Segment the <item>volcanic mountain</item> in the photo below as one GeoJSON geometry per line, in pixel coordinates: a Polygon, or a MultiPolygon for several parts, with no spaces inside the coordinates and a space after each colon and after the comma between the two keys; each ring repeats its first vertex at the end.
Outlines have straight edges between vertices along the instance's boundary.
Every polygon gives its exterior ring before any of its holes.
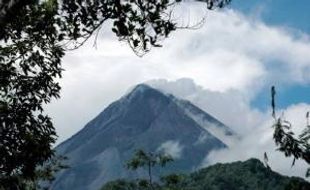
{"type": "Polygon", "coordinates": [[[122,178],[133,178],[146,176],[146,171],[142,170],[135,171],[129,171],[124,167],[126,162],[133,156],[135,150],[140,149],[153,152],[162,151],[173,156],[175,161],[164,169],[157,168],[153,174],[157,176],[171,172],[186,172],[193,171],[199,168],[210,151],[229,147],[226,139],[232,139],[236,136],[232,130],[216,119],[203,111],[188,101],[179,99],[171,95],[167,94],[143,84],[139,84],[132,91],[110,105],[79,132],[61,144],[56,149],[57,153],[68,157],[68,165],[71,167],[58,174],[52,186],[52,190],[93,190],[98,189],[105,183],[111,180],[122,178]]]}

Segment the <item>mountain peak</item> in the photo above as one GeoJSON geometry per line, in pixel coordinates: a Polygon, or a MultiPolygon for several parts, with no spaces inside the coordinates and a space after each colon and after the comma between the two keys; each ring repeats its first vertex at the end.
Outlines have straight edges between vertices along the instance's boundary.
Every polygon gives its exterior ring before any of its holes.
{"type": "Polygon", "coordinates": [[[161,91],[146,84],[142,83],[137,85],[128,93],[131,94],[135,94],[152,92],[152,91],[155,92],[159,93],[163,95],[164,95],[161,91]]]}
{"type": "Polygon", "coordinates": [[[144,92],[142,91],[153,89],[153,88],[146,84],[142,83],[137,85],[136,85],[132,91],[137,91],[144,92]]]}
{"type": "MultiPolygon", "coordinates": [[[[185,108],[193,108],[188,104],[181,106],[182,102],[171,95],[166,94],[145,84],[139,84],[133,88],[130,92],[119,100],[112,103],[107,108],[91,121],[79,132],[71,138],[56,148],[57,152],[68,157],[69,165],[73,167],[63,172],[55,180],[53,190],[68,190],[70,189],[83,190],[99,189],[97,182],[103,183],[118,178],[131,178],[137,175],[125,170],[122,165],[130,159],[136,149],[154,152],[162,150],[169,154],[176,154],[176,160],[173,165],[163,171],[159,170],[154,171],[157,176],[161,175],[161,172],[180,171],[190,171],[199,167],[209,152],[215,150],[228,147],[227,145],[203,127],[189,114],[185,108]],[[86,175],[92,177],[84,179],[86,175]],[[78,184],[78,182],[83,182],[83,184],[78,184]]],[[[143,170],[142,177],[145,174],[143,170]]],[[[204,120],[208,120],[207,116],[204,120]]]]}
{"type": "Polygon", "coordinates": [[[147,99],[167,99],[168,97],[160,91],[151,87],[147,85],[142,83],[137,85],[125,96],[125,100],[129,101],[130,102],[139,100],[143,101],[147,99]]]}

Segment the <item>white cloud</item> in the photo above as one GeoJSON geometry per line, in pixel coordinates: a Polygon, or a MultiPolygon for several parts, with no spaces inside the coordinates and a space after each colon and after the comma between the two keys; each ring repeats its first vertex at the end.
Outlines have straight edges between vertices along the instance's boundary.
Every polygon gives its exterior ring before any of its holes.
{"type": "MultiPolygon", "coordinates": [[[[164,48],[154,49],[141,59],[135,56],[126,44],[118,42],[107,29],[102,32],[103,37],[98,39],[98,49],[93,48],[92,40],[81,48],[66,55],[63,65],[66,70],[60,82],[63,88],[60,99],[47,106],[47,111],[53,118],[59,137],[59,142],[69,137],[75,133],[109,104],[123,95],[132,86],[149,80],[163,78],[170,81],[182,78],[191,78],[193,81],[185,80],[171,84],[172,91],[180,96],[190,100],[203,109],[234,129],[242,135],[246,135],[253,143],[247,144],[246,139],[240,143],[241,149],[251,152],[243,154],[250,156],[261,156],[260,150],[267,148],[265,138],[259,139],[253,131],[259,134],[265,134],[266,127],[257,127],[263,126],[269,115],[254,109],[250,106],[251,99],[264,87],[273,84],[279,85],[298,84],[310,85],[310,44],[309,37],[299,38],[284,29],[265,25],[261,21],[246,17],[232,10],[226,10],[222,12],[208,12],[205,25],[201,29],[190,31],[184,30],[173,33],[164,43],[164,48]],[[257,149],[250,148],[257,144],[257,149]],[[200,86],[193,85],[194,82],[200,86]]],[[[191,18],[197,13],[196,9],[201,9],[200,4],[193,4],[187,14],[191,12],[191,18]]],[[[298,114],[291,110],[295,107],[289,107],[287,113],[298,114]]],[[[279,163],[274,163],[275,167],[279,163]]]]}
{"type": "Polygon", "coordinates": [[[251,97],[248,93],[245,93],[239,90],[228,90],[224,92],[214,91],[209,90],[195,84],[193,80],[184,78],[175,81],[159,80],[152,80],[147,82],[148,84],[165,92],[173,94],[181,98],[186,99],[190,101],[228,126],[229,126],[239,134],[247,134],[252,128],[261,124],[266,118],[265,114],[257,110],[250,107],[250,103],[251,97]]]}
{"type": "MultiPolygon", "coordinates": [[[[219,162],[229,162],[237,160],[245,160],[252,157],[258,158],[263,160],[264,152],[267,152],[269,160],[269,164],[272,169],[286,175],[293,176],[297,176],[304,177],[306,173],[307,168],[307,164],[302,160],[296,161],[295,167],[291,167],[293,158],[286,158],[282,152],[276,151],[276,147],[272,138],[273,132],[273,128],[271,127],[274,122],[270,119],[265,121],[263,125],[252,128],[251,132],[243,136],[243,138],[236,144],[228,149],[218,151],[214,151],[209,154],[206,159],[204,165],[213,164],[219,162]]],[[[293,128],[292,128],[295,133],[298,134],[306,127],[306,121],[305,114],[310,108],[310,104],[299,104],[297,105],[293,105],[289,107],[285,110],[282,110],[285,115],[285,118],[292,123],[293,128]]]]}
{"type": "Polygon", "coordinates": [[[169,155],[173,157],[175,159],[177,159],[181,157],[182,155],[183,146],[177,141],[174,141],[171,140],[167,141],[160,145],[157,150],[159,151],[163,151],[164,153],[169,155]]]}
{"type": "MultiPolygon", "coordinates": [[[[210,114],[217,117],[220,121],[226,121],[226,124],[233,129],[236,133],[240,135],[238,139],[224,136],[216,130],[216,126],[212,128],[210,132],[216,136],[221,135],[218,137],[229,145],[229,149],[223,149],[211,152],[207,156],[205,160],[201,165],[204,166],[220,162],[224,163],[239,160],[246,160],[253,157],[263,160],[264,151],[268,153],[270,162],[269,163],[272,169],[286,175],[304,177],[306,172],[307,164],[302,161],[297,161],[295,166],[291,168],[292,158],[286,158],[283,153],[276,151],[276,147],[272,137],[273,133],[271,111],[263,112],[250,107],[249,99],[240,91],[234,90],[230,90],[226,92],[214,92],[197,85],[190,79],[182,79],[174,81],[162,80],[153,80],[146,82],[150,85],[161,90],[166,93],[174,94],[175,96],[189,100],[210,114]]],[[[293,105],[284,110],[277,110],[277,114],[292,123],[293,130],[298,136],[306,125],[306,119],[305,115],[310,109],[310,104],[301,103],[293,105]]],[[[197,141],[203,140],[203,136],[202,139],[197,139],[197,141]]]]}

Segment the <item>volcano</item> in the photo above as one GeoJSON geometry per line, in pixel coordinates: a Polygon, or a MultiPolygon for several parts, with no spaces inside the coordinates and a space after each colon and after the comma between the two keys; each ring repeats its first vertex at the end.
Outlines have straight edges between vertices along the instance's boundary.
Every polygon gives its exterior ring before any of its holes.
{"type": "Polygon", "coordinates": [[[172,172],[188,172],[197,170],[200,166],[210,151],[226,148],[229,146],[226,142],[227,139],[235,137],[235,133],[228,127],[210,115],[188,101],[180,99],[172,95],[164,93],[145,84],[139,84],[127,94],[111,104],[92,120],[79,132],[55,148],[57,153],[67,157],[70,168],[64,170],[57,175],[56,179],[52,185],[52,190],[91,190],[98,189],[105,183],[109,181],[121,178],[133,178],[146,176],[147,172],[142,169],[135,171],[128,171],[125,166],[126,162],[131,158],[136,150],[141,149],[145,151],[154,152],[163,151],[174,158],[174,162],[165,168],[156,168],[153,175],[158,176],[172,172]]]}

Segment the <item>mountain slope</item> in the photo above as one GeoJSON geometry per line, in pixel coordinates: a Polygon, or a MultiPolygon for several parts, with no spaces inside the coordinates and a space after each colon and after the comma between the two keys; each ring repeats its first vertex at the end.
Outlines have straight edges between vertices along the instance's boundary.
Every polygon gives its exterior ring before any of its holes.
{"type": "Polygon", "coordinates": [[[215,118],[194,105],[190,102],[189,101],[180,99],[174,98],[175,102],[185,111],[186,115],[190,117],[197,123],[204,128],[214,136],[215,136],[227,145],[229,146],[234,144],[238,140],[238,136],[231,129],[215,118]]]}
{"type": "MultiPolygon", "coordinates": [[[[244,162],[235,162],[227,164],[218,164],[205,168],[193,173],[186,176],[183,176],[183,180],[178,183],[174,189],[183,190],[253,190],[306,190],[310,189],[310,183],[300,178],[283,176],[265,167],[259,160],[255,159],[250,159],[244,162]]],[[[117,181],[110,182],[103,186],[101,190],[127,190],[129,186],[134,187],[130,189],[143,190],[143,188],[138,188],[138,187],[135,181],[125,181],[119,180],[117,181]],[[114,188],[119,187],[121,188],[114,188]]],[[[168,188],[162,187],[158,189],[166,189],[168,188]]]]}
{"type": "MultiPolygon", "coordinates": [[[[128,94],[109,106],[79,132],[56,148],[57,152],[68,157],[70,168],[60,173],[57,177],[53,185],[52,189],[57,190],[89,190],[98,189],[105,182],[119,178],[132,178],[146,175],[146,171],[141,170],[137,173],[127,171],[124,167],[124,163],[130,159],[136,149],[143,149],[146,151],[163,151],[173,155],[176,161],[165,170],[155,170],[156,175],[166,173],[169,171],[191,171],[199,167],[206,155],[212,150],[228,147],[227,145],[203,127],[187,114],[185,109],[178,103],[176,98],[170,95],[166,95],[157,90],[145,85],[138,85],[128,94]]],[[[209,123],[221,123],[214,119],[209,123]]]]}

